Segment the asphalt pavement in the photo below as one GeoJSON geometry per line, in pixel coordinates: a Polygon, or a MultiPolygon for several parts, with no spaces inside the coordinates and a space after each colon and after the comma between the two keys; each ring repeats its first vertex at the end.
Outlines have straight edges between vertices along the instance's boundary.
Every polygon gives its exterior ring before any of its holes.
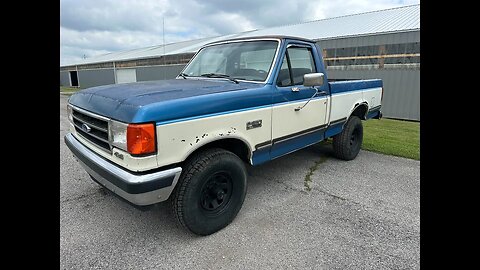
{"type": "Polygon", "coordinates": [[[177,224],[167,203],[163,203],[149,211],[140,211],[107,192],[89,178],[64,143],[63,137],[68,131],[68,121],[66,115],[66,104],[68,97],[60,94],[60,269],[420,269],[420,161],[361,151],[355,160],[347,162],[335,159],[332,155],[331,145],[318,144],[260,166],[249,168],[248,189],[244,204],[236,218],[230,225],[215,234],[204,237],[193,235],[177,224]]]}

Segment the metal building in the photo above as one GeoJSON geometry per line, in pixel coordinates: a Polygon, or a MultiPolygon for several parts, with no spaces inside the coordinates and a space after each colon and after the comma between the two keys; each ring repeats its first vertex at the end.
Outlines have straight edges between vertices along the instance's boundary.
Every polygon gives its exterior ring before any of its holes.
{"type": "Polygon", "coordinates": [[[314,40],[321,46],[329,78],[336,79],[363,79],[378,78],[383,79],[385,88],[382,111],[385,117],[413,120],[420,120],[420,5],[412,5],[402,7],[344,16],[269,28],[209,38],[200,39],[111,53],[90,58],[60,67],[60,86],[78,86],[82,88],[108,84],[175,78],[198,49],[208,43],[225,39],[249,36],[274,35],[282,35],[297,36],[314,40]]]}

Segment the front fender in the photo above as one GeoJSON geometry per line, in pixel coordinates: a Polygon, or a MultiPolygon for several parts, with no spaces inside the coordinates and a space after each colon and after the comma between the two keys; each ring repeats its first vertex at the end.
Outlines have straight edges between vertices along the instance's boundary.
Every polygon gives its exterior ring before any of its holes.
{"type": "Polygon", "coordinates": [[[249,160],[255,145],[271,140],[271,115],[272,111],[271,107],[262,108],[213,116],[161,125],[157,125],[157,160],[158,166],[164,166],[184,161],[196,150],[210,143],[220,140],[228,138],[239,140],[248,147],[249,160]],[[246,127],[247,123],[254,120],[262,120],[262,126],[260,127],[247,130],[246,127]]]}

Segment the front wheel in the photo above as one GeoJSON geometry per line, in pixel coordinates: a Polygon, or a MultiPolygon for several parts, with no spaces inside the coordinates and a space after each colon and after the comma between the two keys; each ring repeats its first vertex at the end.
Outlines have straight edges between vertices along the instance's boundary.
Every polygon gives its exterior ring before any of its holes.
{"type": "Polygon", "coordinates": [[[360,150],[362,144],[363,138],[363,127],[360,118],[356,116],[351,116],[345,125],[345,126],[341,133],[338,134],[333,137],[333,144],[334,154],[337,158],[345,160],[353,160],[358,154],[360,150]]]}
{"type": "Polygon", "coordinates": [[[183,171],[173,195],[173,211],[179,222],[182,226],[194,233],[200,235],[209,235],[227,226],[236,216],[242,206],[246,194],[247,184],[247,176],[246,169],[241,159],[231,152],[219,148],[207,150],[198,154],[186,162],[185,170],[183,171]]]}

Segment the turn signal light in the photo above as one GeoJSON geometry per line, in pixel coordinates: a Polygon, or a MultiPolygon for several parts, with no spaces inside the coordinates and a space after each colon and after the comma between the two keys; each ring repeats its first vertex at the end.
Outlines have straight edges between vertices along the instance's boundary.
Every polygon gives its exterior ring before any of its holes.
{"type": "Polygon", "coordinates": [[[155,127],[153,123],[147,124],[129,124],[127,128],[127,150],[130,154],[137,155],[144,155],[153,153],[156,151],[155,132],[155,127]]]}

